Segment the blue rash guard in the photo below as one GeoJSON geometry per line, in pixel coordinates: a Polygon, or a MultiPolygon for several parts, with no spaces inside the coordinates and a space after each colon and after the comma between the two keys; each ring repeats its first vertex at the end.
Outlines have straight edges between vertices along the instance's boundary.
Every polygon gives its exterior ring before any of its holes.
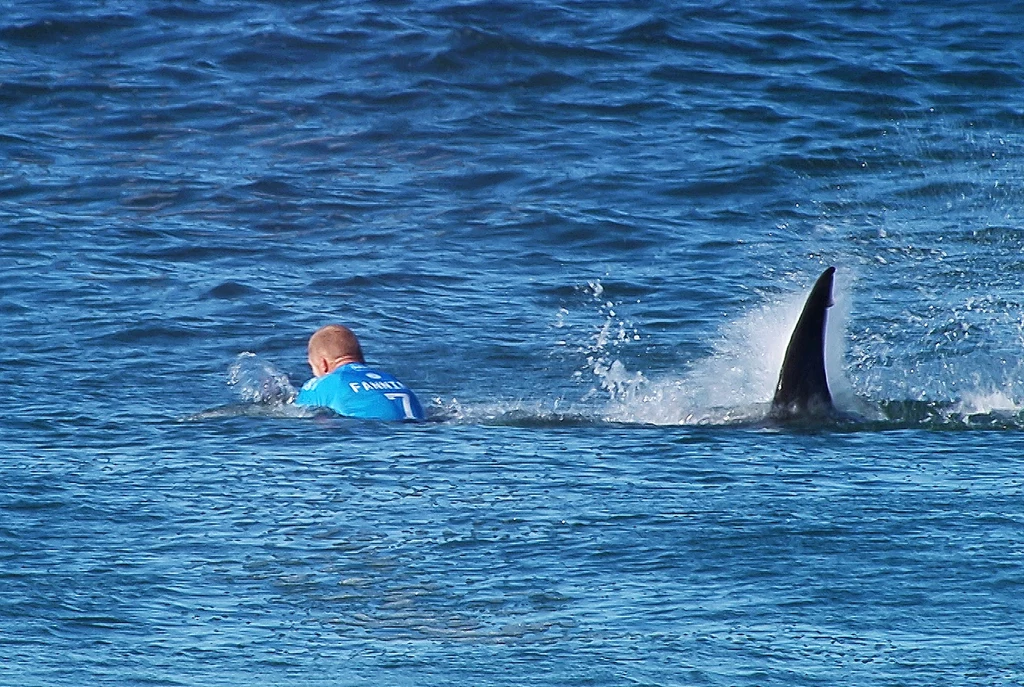
{"type": "Polygon", "coordinates": [[[405,420],[424,420],[425,415],[418,400],[413,392],[389,373],[358,363],[349,363],[322,377],[315,377],[306,382],[299,392],[295,401],[296,405],[329,408],[342,415],[356,418],[394,421],[405,420]]]}

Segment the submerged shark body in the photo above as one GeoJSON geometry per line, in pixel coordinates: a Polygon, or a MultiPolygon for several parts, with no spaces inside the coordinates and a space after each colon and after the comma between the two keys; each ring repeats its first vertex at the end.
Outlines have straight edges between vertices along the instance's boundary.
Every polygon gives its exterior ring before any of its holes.
{"type": "Polygon", "coordinates": [[[825,366],[825,333],[827,309],[833,304],[832,296],[835,268],[830,266],[819,277],[812,288],[788,344],[768,417],[772,421],[780,422],[835,418],[837,414],[828,384],[825,366]]]}

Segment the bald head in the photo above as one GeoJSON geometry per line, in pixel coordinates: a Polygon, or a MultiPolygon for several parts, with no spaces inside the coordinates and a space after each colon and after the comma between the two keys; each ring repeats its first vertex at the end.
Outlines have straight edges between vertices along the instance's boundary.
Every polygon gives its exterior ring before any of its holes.
{"type": "Polygon", "coordinates": [[[308,362],[315,376],[321,377],[348,363],[363,363],[364,359],[360,344],[354,333],[346,327],[335,324],[322,327],[310,337],[308,344],[308,362]]]}

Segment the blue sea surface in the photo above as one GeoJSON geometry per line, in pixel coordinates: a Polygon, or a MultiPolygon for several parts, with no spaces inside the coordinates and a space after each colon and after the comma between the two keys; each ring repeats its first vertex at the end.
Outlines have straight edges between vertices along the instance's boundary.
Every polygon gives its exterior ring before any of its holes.
{"type": "Polygon", "coordinates": [[[0,685],[562,685],[861,686],[1024,685],[1024,10],[1017,2],[612,2],[389,1],[36,1],[5,5],[0,27],[0,685]],[[332,321],[355,329],[369,358],[416,390],[430,418],[414,425],[365,422],[303,411],[286,402],[309,374],[304,346],[311,331],[332,321]],[[780,427],[763,422],[792,325],[817,274],[838,266],[826,357],[836,405],[856,420],[780,427]]]}

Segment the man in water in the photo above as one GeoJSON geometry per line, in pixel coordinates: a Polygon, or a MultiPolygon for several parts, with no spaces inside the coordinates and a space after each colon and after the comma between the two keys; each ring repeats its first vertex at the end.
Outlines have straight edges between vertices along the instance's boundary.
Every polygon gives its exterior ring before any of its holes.
{"type": "Polygon", "coordinates": [[[395,421],[404,420],[423,420],[425,416],[421,405],[413,392],[390,374],[366,365],[358,339],[349,328],[332,323],[316,331],[310,338],[308,344],[308,362],[314,375],[300,390],[295,401],[296,405],[329,408],[342,415],[357,418],[395,421]]]}

